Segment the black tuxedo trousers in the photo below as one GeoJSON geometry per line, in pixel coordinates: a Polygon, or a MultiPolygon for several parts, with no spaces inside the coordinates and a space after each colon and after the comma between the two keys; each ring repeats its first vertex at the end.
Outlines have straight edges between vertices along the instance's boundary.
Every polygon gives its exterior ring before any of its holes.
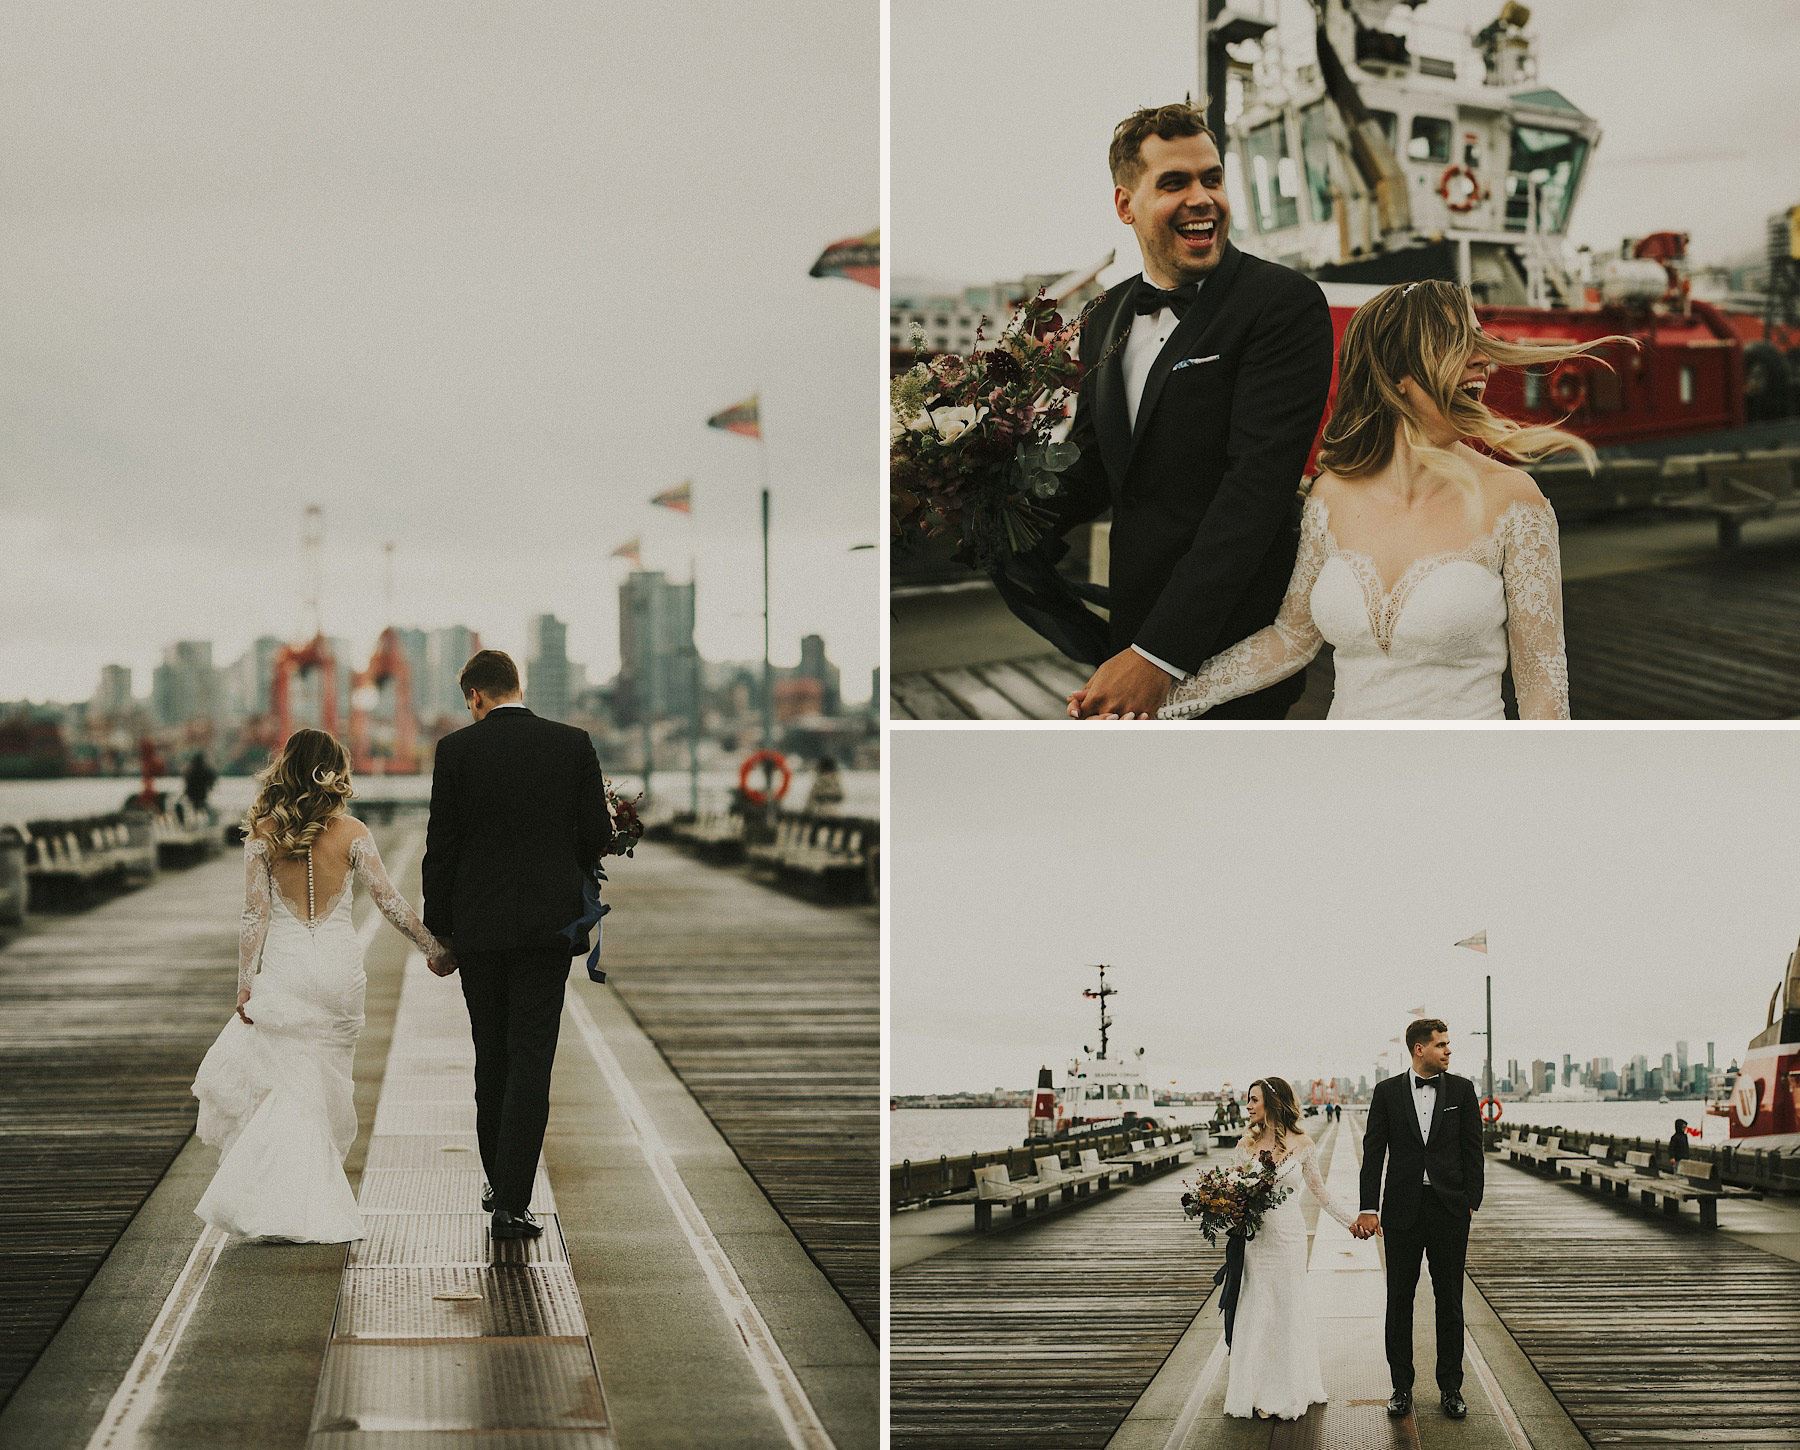
{"type": "Polygon", "coordinates": [[[1386,1254],[1387,1292],[1385,1344],[1393,1388],[1411,1391],[1414,1381],[1413,1314],[1422,1258],[1428,1262],[1435,1303],[1436,1345],[1436,1380],[1441,1394],[1460,1389],[1463,1379],[1464,1316],[1461,1302],[1471,1219],[1467,1211],[1450,1207],[1439,1195],[1429,1193],[1423,1196],[1418,1215],[1405,1228],[1382,1227],[1386,1254]]]}
{"type": "Polygon", "coordinates": [[[550,1084],[571,957],[565,948],[468,952],[459,958],[459,972],[475,1049],[476,1130],[483,1164],[497,1207],[517,1214],[527,1210],[547,1124],[550,1084]]]}

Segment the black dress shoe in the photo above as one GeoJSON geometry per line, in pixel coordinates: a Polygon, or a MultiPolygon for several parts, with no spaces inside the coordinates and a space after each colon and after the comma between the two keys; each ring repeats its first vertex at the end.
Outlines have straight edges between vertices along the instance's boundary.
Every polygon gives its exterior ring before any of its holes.
{"type": "Polygon", "coordinates": [[[494,1240],[532,1238],[540,1235],[543,1230],[542,1224],[528,1211],[516,1214],[503,1209],[493,1211],[491,1223],[491,1236],[494,1240]]]}
{"type": "Polygon", "coordinates": [[[1412,1399],[1410,1391],[1396,1389],[1387,1403],[1387,1413],[1390,1418],[1397,1419],[1403,1418],[1411,1412],[1412,1406],[1412,1399]]]}
{"type": "Polygon", "coordinates": [[[484,1183],[481,1196],[481,1212],[491,1214],[494,1210],[494,1195],[492,1187],[484,1183]]]}
{"type": "Polygon", "coordinates": [[[1467,1407],[1461,1392],[1453,1390],[1444,1393],[1441,1402],[1443,1411],[1446,1416],[1454,1420],[1461,1420],[1467,1415],[1467,1407]]]}

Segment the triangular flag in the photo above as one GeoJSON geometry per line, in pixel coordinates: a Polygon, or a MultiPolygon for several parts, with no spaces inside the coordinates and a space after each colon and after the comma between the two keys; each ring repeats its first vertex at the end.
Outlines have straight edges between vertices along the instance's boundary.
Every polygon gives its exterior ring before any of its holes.
{"type": "Polygon", "coordinates": [[[707,420],[707,426],[733,432],[745,436],[760,439],[759,394],[714,415],[707,420]]]}
{"type": "Polygon", "coordinates": [[[610,557],[627,559],[638,568],[642,569],[641,548],[641,537],[635,537],[622,544],[612,552],[610,557]]]}
{"type": "Polygon", "coordinates": [[[1409,1015],[1414,1018],[1420,1018],[1426,1016],[1426,1010],[1423,1006],[1409,1009],[1409,1015]]]}
{"type": "Polygon", "coordinates": [[[809,275],[816,278],[837,275],[879,290],[880,283],[880,233],[878,228],[860,236],[835,242],[827,247],[809,271],[809,275]]]}
{"type": "Polygon", "coordinates": [[[1488,953],[1487,931],[1484,930],[1468,938],[1459,941],[1454,944],[1455,947],[1466,948],[1484,954],[1488,953]]]}
{"type": "Polygon", "coordinates": [[[650,500],[653,504],[686,514],[691,514],[691,481],[686,481],[656,495],[650,500]]]}

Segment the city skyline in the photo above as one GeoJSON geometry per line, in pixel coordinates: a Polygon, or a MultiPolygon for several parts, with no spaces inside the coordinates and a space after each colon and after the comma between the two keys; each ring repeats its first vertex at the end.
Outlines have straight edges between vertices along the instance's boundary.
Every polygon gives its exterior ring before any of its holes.
{"type": "Polygon", "coordinates": [[[874,289],[807,272],[827,242],[864,232],[880,217],[878,29],[842,7],[733,12],[688,0],[639,14],[550,0],[517,17],[403,1],[364,12],[198,1],[175,26],[158,12],[109,7],[104,25],[52,8],[15,16],[0,69],[7,267],[0,279],[0,359],[11,483],[0,503],[11,573],[0,615],[0,695],[81,699],[107,662],[151,670],[166,640],[210,638],[230,658],[263,633],[294,643],[312,636],[301,547],[303,509],[322,508],[324,631],[368,643],[389,623],[480,623],[487,641],[525,659],[529,617],[548,610],[569,621],[569,651],[606,675],[616,667],[615,548],[636,536],[645,566],[699,579],[699,649],[713,659],[761,656],[760,488],[772,490],[771,632],[782,663],[805,634],[826,631],[851,678],[867,680],[879,653],[878,552],[879,509],[880,401],[864,371],[880,309],[874,289]],[[707,428],[707,418],[758,394],[763,442],[707,428]],[[708,167],[704,207],[692,195],[696,165],[729,137],[734,164],[708,167]],[[691,479],[691,514],[672,513],[651,498],[691,479]],[[768,157],[807,155],[805,169],[771,168],[768,157]]]}
{"type": "Polygon", "coordinates": [[[1786,824],[1800,807],[1800,758],[1779,732],[1295,730],[1232,732],[1098,726],[1030,734],[1029,771],[1015,740],[988,731],[894,731],[889,836],[895,898],[923,905],[893,918],[891,1091],[909,1093],[1029,1082],[1094,1040],[1093,963],[1109,962],[1115,1044],[1145,1048],[1152,1079],[1197,1089],[1265,1074],[1372,1076],[1380,1053],[1395,1072],[1407,1061],[1399,1038],[1417,1008],[1450,1024],[1454,1072],[1481,1077],[1484,976],[1494,975],[1495,1065],[1551,1054],[1615,1059],[1714,1040],[1721,1064],[1741,1055],[1759,1030],[1800,928],[1786,824]],[[1453,945],[1486,928],[1488,957],[1453,945]]]}

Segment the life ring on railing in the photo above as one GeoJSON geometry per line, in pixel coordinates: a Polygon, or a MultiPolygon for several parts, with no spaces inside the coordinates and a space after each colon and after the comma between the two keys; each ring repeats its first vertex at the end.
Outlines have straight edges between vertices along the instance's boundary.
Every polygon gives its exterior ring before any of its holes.
{"type": "Polygon", "coordinates": [[[1483,198],[1484,194],[1478,175],[1469,167],[1453,163],[1443,172],[1438,190],[1449,210],[1460,214],[1470,212],[1483,198]],[[1460,201],[1452,197],[1453,184],[1459,176],[1467,181],[1467,193],[1460,201]]]}
{"type": "Polygon", "coordinates": [[[776,801],[783,800],[792,782],[792,770],[782,755],[771,749],[763,748],[754,752],[744,761],[739,774],[739,787],[746,800],[758,805],[767,803],[769,796],[749,784],[751,774],[756,767],[765,763],[771,765],[780,772],[781,780],[773,794],[776,801]]]}
{"type": "Polygon", "coordinates": [[[1503,1112],[1502,1103],[1496,1098],[1491,1097],[1482,1100],[1479,1105],[1485,1122],[1491,1125],[1499,1121],[1503,1112]]]}
{"type": "Polygon", "coordinates": [[[1573,412],[1586,401],[1586,379],[1583,371],[1565,366],[1554,374],[1550,383],[1550,393],[1557,406],[1567,412],[1573,412]]]}

